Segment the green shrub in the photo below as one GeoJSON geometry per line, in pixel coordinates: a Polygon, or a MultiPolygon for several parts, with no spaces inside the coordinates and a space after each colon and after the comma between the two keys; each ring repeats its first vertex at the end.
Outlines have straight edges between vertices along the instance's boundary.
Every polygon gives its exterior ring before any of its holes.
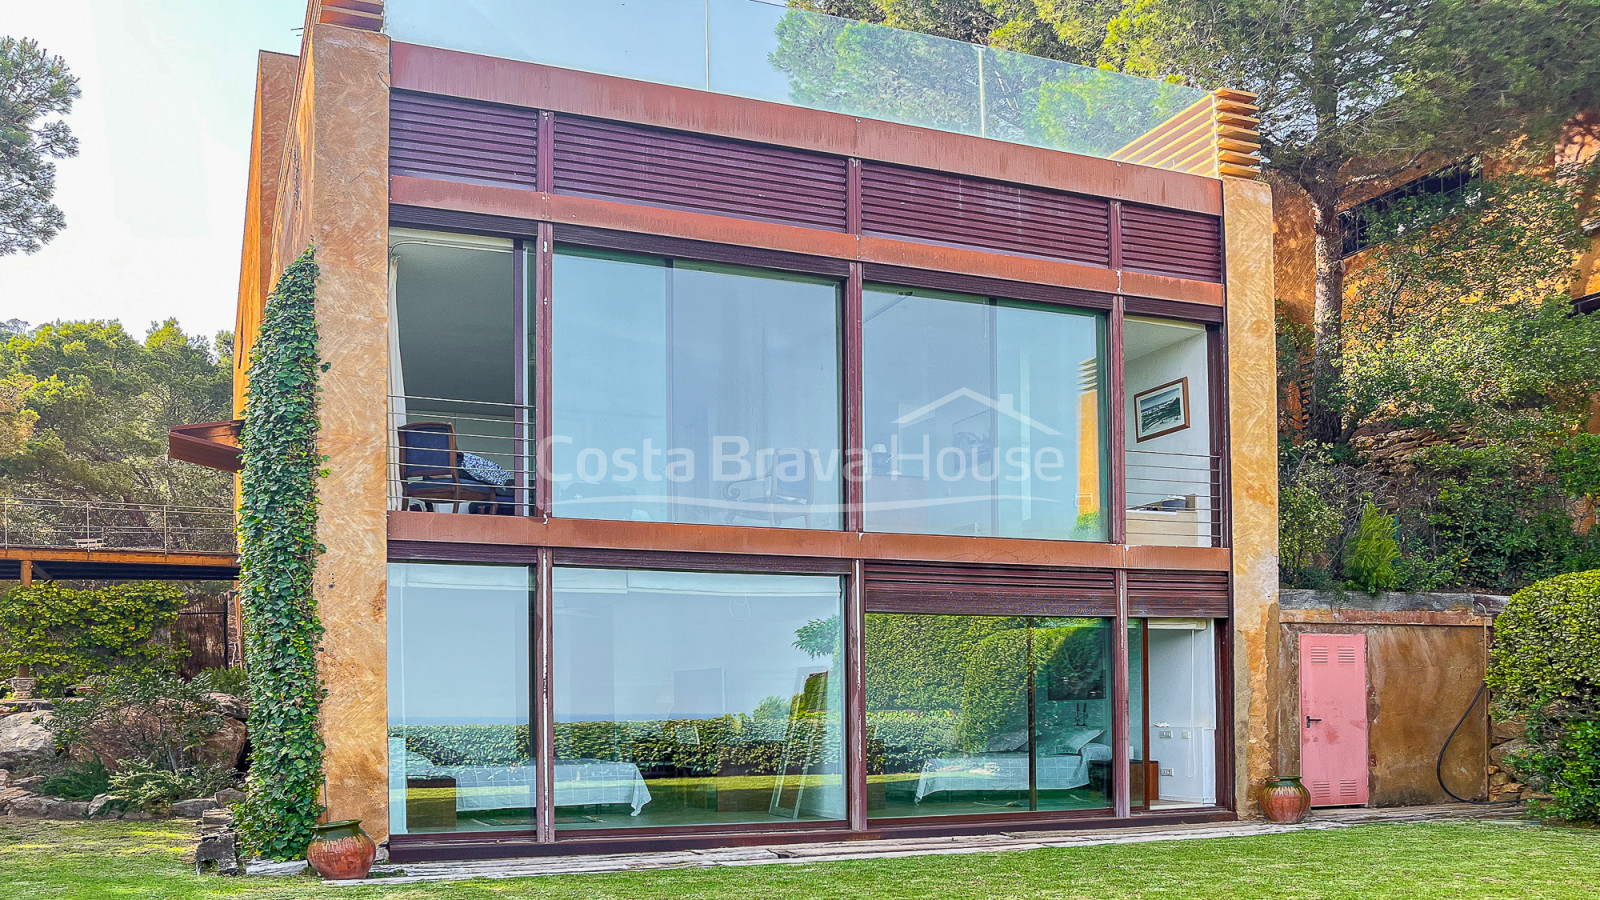
{"type": "Polygon", "coordinates": [[[73,801],[85,801],[110,791],[110,773],[98,760],[85,763],[73,763],[62,772],[46,779],[39,787],[39,793],[73,801]]]}
{"type": "Polygon", "coordinates": [[[91,679],[90,690],[83,699],[57,704],[48,727],[63,746],[91,753],[96,742],[115,747],[122,762],[137,760],[176,773],[198,764],[201,744],[218,731],[223,718],[201,687],[170,674],[127,672],[91,679]]]}
{"type": "Polygon", "coordinates": [[[183,768],[175,771],[149,762],[136,760],[127,764],[117,773],[110,776],[110,795],[130,807],[163,813],[172,803],[180,800],[213,795],[218,791],[236,785],[239,774],[231,770],[209,765],[199,765],[183,768]]]}
{"type": "Polygon", "coordinates": [[[53,582],[40,582],[28,587],[16,586],[0,595],[0,671],[12,672],[25,664],[39,680],[39,689],[44,696],[59,697],[71,686],[92,677],[117,671],[170,672],[188,651],[173,641],[172,629],[186,598],[178,588],[161,582],[134,582],[90,589],[72,589],[53,582]]]}
{"type": "Polygon", "coordinates": [[[246,672],[242,667],[230,667],[226,668],[208,668],[201,671],[194,679],[194,683],[204,691],[226,694],[241,697],[247,697],[249,688],[246,672]]]}
{"type": "Polygon", "coordinates": [[[1355,585],[1372,593],[1393,589],[1397,581],[1395,564],[1400,556],[1394,520],[1369,501],[1365,505],[1356,531],[1344,555],[1345,577],[1355,585]]]}
{"type": "Polygon", "coordinates": [[[1329,556],[1334,541],[1340,534],[1342,522],[1341,511],[1323,495],[1314,477],[1288,481],[1280,486],[1279,508],[1280,559],[1285,582],[1296,585],[1315,586],[1306,583],[1314,578],[1308,574],[1319,569],[1319,563],[1329,556]]]}
{"type": "Polygon", "coordinates": [[[1541,804],[1542,811],[1559,819],[1600,822],[1600,570],[1563,575],[1533,584],[1514,595],[1496,621],[1495,640],[1487,680],[1494,697],[1496,714],[1505,719],[1526,718],[1528,750],[1507,757],[1508,764],[1527,784],[1552,796],[1541,804]]]}

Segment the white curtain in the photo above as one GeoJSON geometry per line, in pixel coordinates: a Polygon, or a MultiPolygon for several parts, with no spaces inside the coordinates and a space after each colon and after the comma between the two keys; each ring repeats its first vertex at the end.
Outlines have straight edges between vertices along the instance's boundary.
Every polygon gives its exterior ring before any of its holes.
{"type": "Polygon", "coordinates": [[[388,351],[389,365],[388,382],[390,421],[388,460],[388,497],[390,510],[404,509],[399,462],[399,439],[398,428],[407,421],[404,379],[400,345],[396,287],[400,256],[391,250],[389,257],[389,272],[387,305],[388,319],[388,351]]]}

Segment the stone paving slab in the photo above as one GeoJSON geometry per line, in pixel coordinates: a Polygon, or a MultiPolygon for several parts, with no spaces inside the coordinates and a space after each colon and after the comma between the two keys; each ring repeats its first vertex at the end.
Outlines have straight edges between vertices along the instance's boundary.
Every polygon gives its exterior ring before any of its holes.
{"type": "Polygon", "coordinates": [[[1523,809],[1520,804],[1454,804],[1386,809],[1355,808],[1322,810],[1297,826],[1256,821],[1087,830],[1004,832],[970,836],[949,836],[780,845],[757,847],[580,856],[414,863],[374,866],[375,879],[366,881],[328,881],[329,885],[396,884],[686,868],[807,863],[934,855],[948,855],[1278,834],[1304,830],[1330,830],[1375,823],[1395,823],[1461,819],[1513,820],[1523,809]]]}

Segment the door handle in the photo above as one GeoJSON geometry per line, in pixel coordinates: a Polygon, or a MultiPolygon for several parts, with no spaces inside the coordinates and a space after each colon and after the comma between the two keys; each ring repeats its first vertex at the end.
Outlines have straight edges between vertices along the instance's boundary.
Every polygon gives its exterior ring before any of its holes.
{"type": "Polygon", "coordinates": [[[1306,723],[1304,728],[1308,729],[1311,727],[1311,723],[1323,721],[1321,720],[1323,719],[1312,717],[1308,715],[1305,718],[1306,723]]]}

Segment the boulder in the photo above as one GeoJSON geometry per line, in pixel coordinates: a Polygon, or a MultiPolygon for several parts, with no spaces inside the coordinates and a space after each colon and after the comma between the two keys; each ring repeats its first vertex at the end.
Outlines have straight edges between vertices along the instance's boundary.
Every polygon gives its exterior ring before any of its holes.
{"type": "Polygon", "coordinates": [[[84,818],[88,816],[89,801],[58,800],[54,805],[52,812],[52,818],[84,818]]]}
{"type": "Polygon", "coordinates": [[[10,806],[9,813],[12,817],[33,818],[58,818],[57,811],[59,805],[66,802],[53,798],[32,794],[13,800],[10,806]]]}
{"type": "Polygon", "coordinates": [[[55,756],[57,742],[46,726],[52,718],[52,713],[46,711],[17,713],[0,718],[0,768],[10,769],[23,762],[49,759],[55,756]]]}
{"type": "Polygon", "coordinates": [[[1487,752],[1491,763],[1496,766],[1506,767],[1505,759],[1508,754],[1526,751],[1530,747],[1524,739],[1519,738],[1504,742],[1493,747],[1487,752]]]}
{"type": "Polygon", "coordinates": [[[91,818],[102,815],[106,810],[113,798],[108,794],[103,793],[96,796],[88,802],[85,816],[91,818]]]}
{"type": "Polygon", "coordinates": [[[195,859],[196,874],[205,874],[209,872],[221,875],[237,876],[243,873],[238,854],[236,837],[233,833],[225,831],[202,836],[197,847],[195,859]]]}
{"type": "Polygon", "coordinates": [[[201,743],[199,750],[200,757],[211,764],[238,770],[243,764],[248,733],[244,722],[234,718],[223,718],[221,726],[218,730],[201,743]]]}
{"type": "Polygon", "coordinates": [[[237,803],[243,802],[248,797],[244,791],[232,788],[226,788],[217,792],[214,796],[214,798],[219,806],[231,806],[237,803]]]}
{"type": "Polygon", "coordinates": [[[1524,737],[1526,726],[1524,720],[1514,719],[1507,721],[1497,721],[1493,723],[1491,743],[1498,744],[1524,737]]]}
{"type": "Polygon", "coordinates": [[[12,787],[0,789],[0,813],[4,813],[8,811],[12,803],[20,799],[34,796],[29,790],[12,787]]]}
{"type": "Polygon", "coordinates": [[[4,788],[10,779],[10,772],[5,769],[0,769],[0,788],[4,788]]]}
{"type": "Polygon", "coordinates": [[[212,692],[204,695],[206,699],[214,703],[221,714],[230,718],[245,721],[248,717],[248,700],[234,695],[217,692],[212,692]]]}
{"type": "Polygon", "coordinates": [[[27,791],[31,791],[38,787],[46,780],[45,776],[39,775],[16,779],[10,783],[10,787],[18,788],[27,791]]]}
{"type": "Polygon", "coordinates": [[[178,801],[170,805],[171,816],[175,818],[198,819],[207,811],[216,808],[218,804],[211,798],[207,797],[178,801]]]}

